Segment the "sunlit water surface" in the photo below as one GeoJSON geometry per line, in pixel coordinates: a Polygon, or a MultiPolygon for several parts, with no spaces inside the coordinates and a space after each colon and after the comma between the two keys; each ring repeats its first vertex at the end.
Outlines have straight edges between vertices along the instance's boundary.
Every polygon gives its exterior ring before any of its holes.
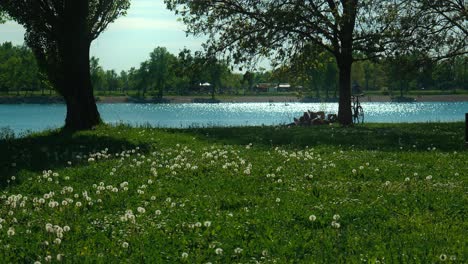
{"type": "MultiPolygon", "coordinates": [[[[336,113],[338,109],[338,103],[221,103],[219,104],[98,104],[99,110],[104,121],[108,123],[125,123],[133,125],[140,125],[149,124],[153,126],[178,128],[185,127],[230,126],[271,125],[286,124],[292,122],[293,118],[299,116],[306,110],[317,111],[324,111],[328,113],[336,113]]],[[[462,121],[466,112],[468,112],[468,102],[455,102],[451,103],[443,102],[397,103],[381,103],[371,102],[362,104],[365,112],[365,122],[393,123],[414,122],[439,122],[462,121]]],[[[58,104],[46,105],[23,104],[19,105],[0,105],[0,127],[9,127],[17,134],[29,131],[39,131],[50,128],[57,128],[64,124],[66,110],[64,105],[58,104]]]]}

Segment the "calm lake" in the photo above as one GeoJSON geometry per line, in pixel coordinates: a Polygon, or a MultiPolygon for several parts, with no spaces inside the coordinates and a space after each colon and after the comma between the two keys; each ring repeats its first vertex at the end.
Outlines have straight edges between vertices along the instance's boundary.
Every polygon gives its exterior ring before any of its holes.
{"type": "MultiPolygon", "coordinates": [[[[170,127],[175,128],[196,126],[200,127],[213,126],[234,126],[273,125],[284,124],[292,122],[293,118],[299,116],[306,110],[317,111],[324,111],[328,113],[336,113],[338,109],[338,103],[220,103],[218,104],[98,104],[99,110],[104,121],[108,123],[126,123],[134,125],[149,124],[156,127],[170,127]]],[[[464,115],[468,110],[468,102],[450,102],[386,103],[369,102],[371,103],[362,103],[365,113],[365,122],[393,123],[398,122],[439,122],[464,121],[464,115]]],[[[56,128],[63,125],[66,111],[65,106],[60,104],[42,105],[29,104],[9,105],[0,105],[0,128],[9,127],[17,134],[29,131],[39,131],[50,128],[56,128]]]]}

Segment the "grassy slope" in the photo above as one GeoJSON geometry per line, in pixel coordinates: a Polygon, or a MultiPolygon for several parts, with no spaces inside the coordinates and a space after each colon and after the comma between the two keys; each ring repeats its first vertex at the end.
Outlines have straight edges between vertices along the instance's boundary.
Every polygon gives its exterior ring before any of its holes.
{"type": "Polygon", "coordinates": [[[63,260],[71,262],[101,262],[122,261],[160,263],[252,262],[303,263],[373,262],[377,260],[387,263],[433,263],[447,256],[447,261],[462,263],[468,261],[465,233],[468,228],[466,221],[468,153],[463,147],[464,124],[460,123],[440,124],[369,125],[348,129],[337,127],[300,128],[262,127],[171,130],[145,128],[101,127],[94,131],[75,134],[43,133],[24,138],[0,141],[0,181],[3,194],[0,199],[1,243],[0,258],[6,262],[44,262],[49,255],[55,260],[58,254],[64,255],[63,260]],[[46,231],[46,223],[70,227],[70,231],[54,233],[46,231]],[[340,227],[332,226],[333,218],[337,213],[340,227]],[[316,215],[316,221],[309,221],[310,215],[316,215]],[[223,254],[216,254],[217,247],[223,250],[223,254]],[[138,212],[138,207],[145,208],[145,213],[138,212]],[[54,241],[59,236],[62,242],[54,241]]]}

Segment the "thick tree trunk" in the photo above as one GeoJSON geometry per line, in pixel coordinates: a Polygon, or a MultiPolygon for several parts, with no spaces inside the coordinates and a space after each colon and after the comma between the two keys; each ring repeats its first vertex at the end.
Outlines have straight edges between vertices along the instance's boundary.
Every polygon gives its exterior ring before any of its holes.
{"type": "Polygon", "coordinates": [[[338,118],[339,124],[347,126],[353,124],[352,118],[351,103],[351,75],[352,59],[350,56],[349,58],[345,58],[338,61],[339,75],[339,101],[338,118]]]}
{"type": "Polygon", "coordinates": [[[90,129],[99,124],[101,121],[93,93],[90,72],[89,57],[91,40],[88,31],[87,19],[88,15],[88,1],[82,1],[68,0],[66,6],[68,13],[71,17],[67,19],[67,23],[61,44],[60,49],[63,65],[63,77],[60,90],[66,102],[67,110],[65,125],[65,129],[76,130],[83,130],[90,129]]]}

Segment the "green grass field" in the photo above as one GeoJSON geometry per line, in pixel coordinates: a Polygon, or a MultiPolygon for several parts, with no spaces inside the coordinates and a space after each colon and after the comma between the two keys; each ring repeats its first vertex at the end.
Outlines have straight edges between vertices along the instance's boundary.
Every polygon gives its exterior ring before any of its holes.
{"type": "Polygon", "coordinates": [[[1,263],[65,262],[70,263],[381,263],[466,263],[468,259],[467,238],[467,199],[468,153],[464,145],[464,123],[436,123],[431,124],[370,124],[353,128],[329,127],[294,128],[278,127],[212,128],[182,130],[101,126],[93,131],[75,133],[47,132],[16,139],[4,136],[0,143],[0,247],[1,263]]]}

